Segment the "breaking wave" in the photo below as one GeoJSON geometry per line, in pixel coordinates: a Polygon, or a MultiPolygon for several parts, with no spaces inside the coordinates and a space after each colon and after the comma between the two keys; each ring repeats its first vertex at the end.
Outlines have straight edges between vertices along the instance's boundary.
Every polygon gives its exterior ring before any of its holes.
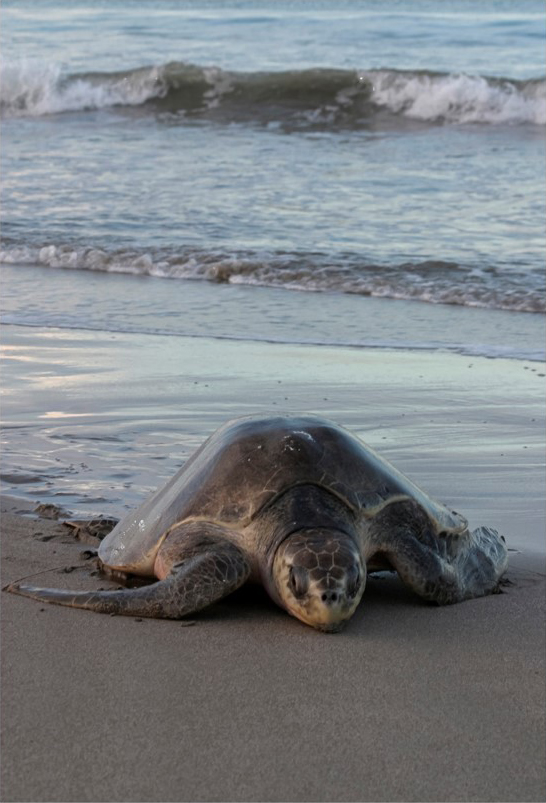
{"type": "Polygon", "coordinates": [[[431,123],[546,124],[546,82],[544,78],[521,80],[475,75],[392,69],[353,70],[322,68],[276,72],[237,72],[176,62],[115,72],[87,72],[68,74],[58,65],[22,60],[2,64],[1,72],[0,110],[4,116],[39,116],[111,108],[138,107],[143,112],[189,117],[206,117],[217,120],[331,127],[378,125],[387,120],[405,119],[431,123]]]}
{"type": "Polygon", "coordinates": [[[434,260],[388,265],[375,264],[353,253],[330,255],[319,252],[274,252],[261,254],[252,252],[225,253],[192,248],[139,251],[130,249],[109,250],[65,244],[36,247],[7,244],[0,251],[0,263],[41,265],[55,268],[94,271],[224,283],[266,286],[313,292],[336,292],[397,299],[410,299],[437,304],[447,304],[539,313],[546,312],[546,298],[543,272],[539,270],[486,267],[467,266],[452,262],[434,260]]]}

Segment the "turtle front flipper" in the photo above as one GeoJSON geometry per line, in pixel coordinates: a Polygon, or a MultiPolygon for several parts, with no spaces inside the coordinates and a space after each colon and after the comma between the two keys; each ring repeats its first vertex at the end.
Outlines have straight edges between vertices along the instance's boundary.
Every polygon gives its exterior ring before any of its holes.
{"type": "Polygon", "coordinates": [[[42,588],[16,583],[10,585],[5,590],[45,602],[86,609],[107,614],[179,619],[203,609],[234,591],[246,581],[250,573],[250,564],[244,552],[229,540],[217,534],[222,528],[205,523],[196,522],[182,525],[169,533],[160,547],[156,560],[157,574],[161,579],[150,585],[134,589],[90,592],[42,588]]]}
{"type": "Polygon", "coordinates": [[[435,534],[425,513],[414,501],[408,500],[391,504],[377,518],[374,522],[371,534],[379,555],[383,555],[396,570],[402,581],[417,594],[427,600],[441,604],[449,604],[498,592],[500,581],[508,566],[508,555],[504,540],[495,530],[485,527],[470,531],[466,528],[459,532],[446,532],[435,534]]]}

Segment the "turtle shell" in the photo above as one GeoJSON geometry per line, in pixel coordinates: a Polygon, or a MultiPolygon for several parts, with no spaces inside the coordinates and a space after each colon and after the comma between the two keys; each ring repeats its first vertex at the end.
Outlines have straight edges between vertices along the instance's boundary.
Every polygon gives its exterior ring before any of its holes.
{"type": "Polygon", "coordinates": [[[153,566],[158,548],[170,529],[188,519],[206,519],[239,531],[244,530],[264,507],[290,488],[303,484],[314,484],[336,495],[355,512],[371,517],[392,501],[411,497],[427,512],[436,532],[461,532],[468,525],[464,518],[432,500],[394,467],[356,437],[333,422],[314,416],[299,417],[245,417],[228,422],[210,436],[169,482],[149,498],[135,511],[127,515],[101,543],[98,556],[108,567],[153,576],[153,566]]]}

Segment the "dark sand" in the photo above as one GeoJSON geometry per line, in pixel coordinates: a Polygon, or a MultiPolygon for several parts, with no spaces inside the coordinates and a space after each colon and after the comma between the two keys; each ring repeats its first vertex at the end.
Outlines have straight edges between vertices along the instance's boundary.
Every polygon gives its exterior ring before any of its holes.
{"type": "MultiPolygon", "coordinates": [[[[3,623],[2,801],[392,801],[536,801],[546,799],[545,738],[545,582],[542,430],[537,430],[538,380],[516,362],[476,360],[439,355],[347,352],[299,348],[306,365],[320,364],[325,378],[335,360],[366,360],[369,370],[353,383],[321,385],[330,416],[360,432],[370,420],[370,432],[391,447],[387,454],[416,481],[469,516],[472,526],[483,523],[502,529],[512,550],[506,593],[443,608],[426,605],[404,589],[396,578],[370,580],[361,606],[343,634],[327,635],[311,630],[275,607],[260,591],[244,590],[195,618],[196,624],[106,616],[53,606],[5,593],[1,594],[3,623]],[[408,418],[392,417],[395,406],[408,412],[408,418]],[[376,434],[383,413],[385,435],[376,434]]],[[[7,498],[2,523],[3,584],[50,568],[35,584],[77,588],[108,587],[108,582],[90,576],[91,565],[79,555],[84,548],[60,522],[20,515],[21,503],[7,498]],[[69,574],[57,567],[77,567],[69,574]]],[[[239,391],[247,413],[253,401],[260,412],[269,390],[232,380],[230,406],[239,391]]],[[[306,376],[291,377],[282,390],[293,398],[292,409],[306,409],[306,376]]],[[[265,359],[287,360],[290,348],[262,346],[265,359]]],[[[308,371],[307,402],[316,390],[312,370],[308,371]]],[[[213,383],[207,410],[215,407],[213,383]]],[[[215,405],[222,412],[222,384],[215,405]]]]}

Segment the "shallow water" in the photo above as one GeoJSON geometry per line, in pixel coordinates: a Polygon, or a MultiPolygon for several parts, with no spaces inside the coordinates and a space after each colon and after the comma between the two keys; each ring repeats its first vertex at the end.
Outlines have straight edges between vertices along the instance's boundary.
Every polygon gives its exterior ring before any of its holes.
{"type": "Polygon", "coordinates": [[[121,516],[171,476],[214,429],[232,417],[258,413],[313,413],[337,420],[379,451],[431,495],[465,513],[475,525],[485,523],[502,528],[505,519],[526,521],[522,533],[512,524],[509,534],[514,543],[540,545],[543,533],[544,427],[544,367],[541,363],[434,353],[266,343],[159,335],[4,326],[2,489],[11,495],[58,504],[80,516],[103,513],[121,516]]]}
{"type": "MultiPolygon", "coordinates": [[[[278,407],[327,414],[382,441],[429,490],[450,496],[446,433],[453,425],[451,449],[466,447],[477,476],[487,478],[487,503],[494,512],[496,479],[510,470],[501,454],[511,457],[519,511],[530,501],[525,490],[541,462],[528,451],[539,440],[529,407],[511,393],[534,393],[544,355],[544,130],[546,121],[545,14],[539,0],[459,0],[441,5],[424,0],[299,1],[136,0],[7,0],[3,3],[2,48],[3,218],[0,273],[5,346],[3,488],[26,498],[58,498],[78,513],[120,512],[165,478],[226,417],[278,407]],[[480,382],[443,370],[460,357],[480,365],[480,382]],[[403,369],[403,351],[438,352],[421,377],[411,359],[403,369]]],[[[454,492],[467,500],[475,482],[454,492]]]]}
{"type": "Polygon", "coordinates": [[[4,324],[111,332],[215,338],[247,341],[446,351],[470,355],[540,361],[545,359],[546,339],[546,321],[544,316],[492,309],[479,309],[456,305],[434,305],[372,297],[363,298],[354,294],[290,292],[284,289],[195,281],[167,281],[146,276],[121,275],[98,272],[92,275],[80,270],[51,270],[41,266],[4,266],[0,274],[4,324]]]}

